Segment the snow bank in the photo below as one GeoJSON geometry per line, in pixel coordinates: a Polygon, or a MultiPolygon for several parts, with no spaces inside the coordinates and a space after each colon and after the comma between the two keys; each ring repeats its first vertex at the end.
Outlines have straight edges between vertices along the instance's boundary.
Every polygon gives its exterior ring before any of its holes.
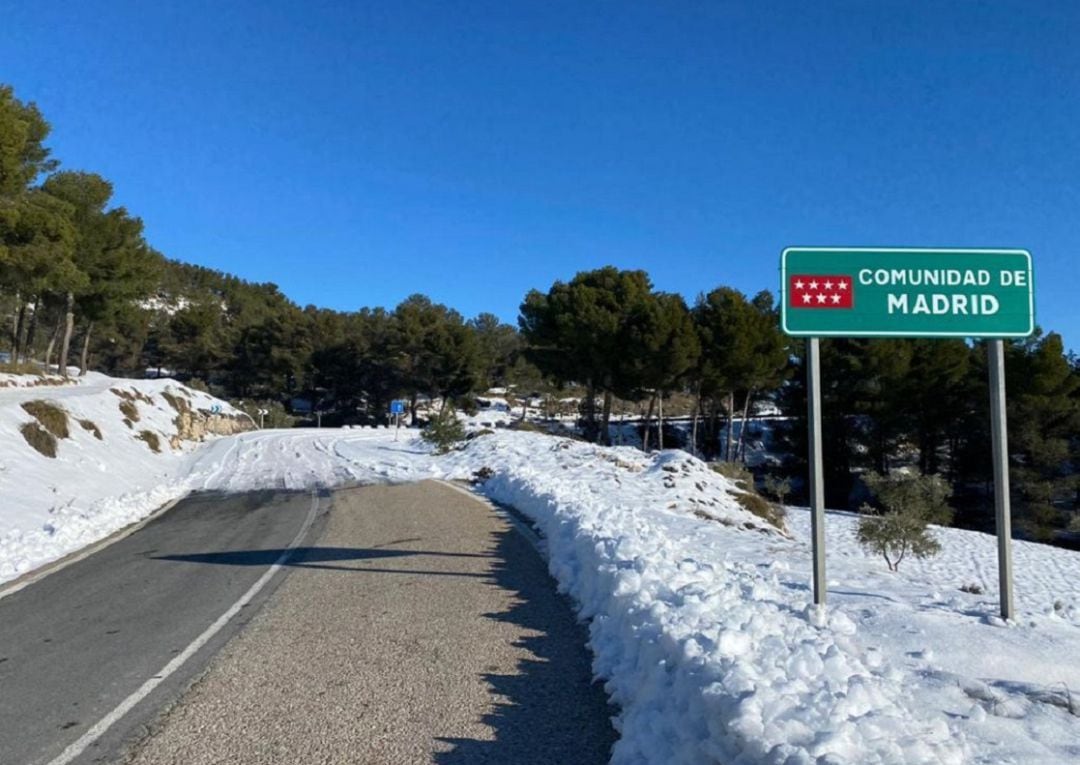
{"type": "MultiPolygon", "coordinates": [[[[259,431],[212,442],[192,453],[155,458],[161,478],[122,473],[127,498],[70,505],[54,502],[45,522],[60,519],[55,535],[82,539],[78,518],[94,528],[93,507],[111,519],[132,518],[166,497],[195,489],[301,488],[345,483],[482,478],[478,490],[527,514],[544,536],[551,573],[587,619],[595,672],[619,708],[613,763],[831,764],[1004,762],[1056,764],[1076,760],[1080,726],[1068,690],[1080,687],[1080,593],[1080,554],[1021,542],[1015,544],[1018,619],[1005,625],[997,616],[994,538],[954,529],[938,529],[945,552],[935,560],[906,562],[897,575],[855,544],[855,517],[831,512],[826,523],[830,606],[821,614],[811,605],[808,513],[790,507],[787,533],[773,528],[738,505],[736,486],[688,455],[674,450],[649,457],[632,448],[605,448],[537,434],[505,431],[476,438],[463,450],[437,458],[421,440],[383,429],[259,431]]],[[[10,565],[10,548],[0,547],[0,567],[10,565]]]]}

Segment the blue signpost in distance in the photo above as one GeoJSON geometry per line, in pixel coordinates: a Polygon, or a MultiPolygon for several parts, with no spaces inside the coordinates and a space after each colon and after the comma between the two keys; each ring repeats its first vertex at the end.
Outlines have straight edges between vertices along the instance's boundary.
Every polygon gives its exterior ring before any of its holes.
{"type": "Polygon", "coordinates": [[[390,413],[393,415],[399,415],[404,414],[405,408],[405,404],[404,400],[392,400],[390,407],[390,413]]]}

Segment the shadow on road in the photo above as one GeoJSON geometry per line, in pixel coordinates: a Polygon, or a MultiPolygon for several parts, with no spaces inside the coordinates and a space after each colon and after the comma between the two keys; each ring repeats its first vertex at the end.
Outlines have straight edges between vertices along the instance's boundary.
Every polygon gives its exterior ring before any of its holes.
{"type": "MultiPolygon", "coordinates": [[[[456,553],[422,550],[376,548],[314,547],[296,547],[283,565],[287,566],[321,568],[316,563],[329,562],[352,561],[413,556],[480,558],[491,557],[487,554],[456,553]]],[[[277,562],[287,550],[283,548],[275,549],[223,551],[219,552],[148,556],[155,560],[238,566],[270,566],[277,562]]],[[[349,569],[342,566],[342,570],[371,570],[363,568],[349,569]]]]}
{"type": "Polygon", "coordinates": [[[483,763],[513,763],[517,765],[601,765],[608,762],[617,735],[609,722],[617,710],[609,704],[601,686],[593,682],[586,628],[575,620],[569,599],[558,594],[541,558],[514,529],[496,534],[491,584],[516,595],[516,603],[506,612],[485,614],[486,618],[514,624],[532,633],[517,643],[535,657],[518,662],[517,674],[483,674],[493,693],[504,698],[482,720],[495,731],[495,739],[440,738],[455,748],[434,755],[437,765],[479,765],[483,763]]]}

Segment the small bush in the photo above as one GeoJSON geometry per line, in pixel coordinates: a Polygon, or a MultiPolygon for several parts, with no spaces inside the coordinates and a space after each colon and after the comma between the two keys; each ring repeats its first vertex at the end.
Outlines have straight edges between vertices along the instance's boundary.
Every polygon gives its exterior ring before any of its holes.
{"type": "Polygon", "coordinates": [[[98,440],[103,440],[103,436],[98,426],[93,421],[86,419],[81,419],[77,421],[81,427],[85,430],[92,433],[98,440]]]}
{"type": "Polygon", "coordinates": [[[445,454],[466,438],[464,427],[451,407],[448,407],[431,420],[421,433],[421,437],[426,441],[433,444],[438,454],[445,454]]]}
{"type": "Polygon", "coordinates": [[[741,488],[748,489],[754,487],[753,477],[744,464],[736,462],[716,462],[709,465],[716,472],[734,482],[741,488]]]}
{"type": "Polygon", "coordinates": [[[984,589],[979,585],[974,583],[970,583],[964,585],[959,588],[962,592],[979,595],[984,594],[984,589]]]}
{"type": "Polygon", "coordinates": [[[784,505],[786,497],[791,493],[791,481],[787,478],[781,478],[771,475],[767,475],[763,482],[763,487],[764,491],[776,499],[780,505],[784,505]]]}
{"type": "Polygon", "coordinates": [[[485,428],[469,432],[466,436],[466,440],[473,440],[484,436],[493,435],[494,431],[490,429],[485,428]]]}
{"type": "Polygon", "coordinates": [[[946,524],[951,520],[952,512],[946,501],[952,494],[949,486],[939,475],[899,474],[887,476],[870,473],[864,477],[865,484],[883,507],[881,511],[864,504],[860,511],[869,514],[860,519],[857,534],[858,542],[870,552],[882,555],[890,571],[897,571],[901,561],[909,554],[921,559],[940,553],[940,544],[927,528],[930,523],[946,524]]]}
{"type": "Polygon", "coordinates": [[[41,400],[34,400],[22,403],[22,408],[33,417],[50,433],[55,437],[61,439],[70,437],[68,417],[64,409],[53,403],[41,400]]]}
{"type": "Polygon", "coordinates": [[[200,378],[190,378],[185,384],[188,388],[205,393],[209,393],[209,387],[207,383],[200,378]]]}
{"type": "Polygon", "coordinates": [[[781,508],[771,503],[763,497],[753,492],[729,492],[744,509],[773,526],[781,530],[785,530],[785,514],[781,508]]]}
{"type": "Polygon", "coordinates": [[[160,440],[158,434],[152,431],[147,430],[143,430],[136,436],[139,440],[143,440],[154,453],[161,453],[160,440]]]}
{"type": "Polygon", "coordinates": [[[525,432],[544,432],[544,428],[531,421],[518,419],[512,422],[507,429],[525,432]]]}
{"type": "Polygon", "coordinates": [[[136,405],[133,400],[132,400],[126,398],[120,402],[119,407],[120,411],[124,415],[126,420],[133,422],[137,422],[141,419],[136,405]]]}
{"type": "Polygon", "coordinates": [[[133,429],[134,427],[134,423],[129,418],[125,417],[122,421],[129,429],[133,429]]]}
{"type": "Polygon", "coordinates": [[[29,422],[23,424],[20,428],[21,433],[28,444],[44,456],[51,458],[55,458],[57,453],[57,439],[37,422],[29,422]]]}

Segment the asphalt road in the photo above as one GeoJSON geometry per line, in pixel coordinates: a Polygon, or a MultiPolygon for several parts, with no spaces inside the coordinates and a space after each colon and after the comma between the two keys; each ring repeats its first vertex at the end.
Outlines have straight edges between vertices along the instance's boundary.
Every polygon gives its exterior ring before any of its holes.
{"type": "MultiPolygon", "coordinates": [[[[615,737],[603,691],[592,682],[585,634],[527,539],[489,507],[444,485],[428,483],[397,487],[370,487],[337,492],[304,540],[259,595],[178,670],[126,713],[75,762],[178,763],[519,763],[606,763],[615,737]]],[[[0,764],[49,763],[195,640],[266,574],[312,513],[311,496],[264,493],[231,497],[201,497],[183,503],[135,534],[0,601],[0,764]]]]}
{"type": "Polygon", "coordinates": [[[158,722],[152,734],[130,755],[129,765],[209,763],[397,763],[563,765],[607,763],[614,737],[605,695],[592,681],[584,628],[575,622],[568,602],[558,594],[541,558],[520,533],[489,507],[442,484],[424,483],[393,487],[371,487],[335,493],[332,513],[318,543],[297,553],[288,578],[249,627],[226,647],[200,682],[158,722]]]}
{"type": "MultiPolygon", "coordinates": [[[[0,764],[17,765],[50,763],[169,663],[235,603],[273,565],[272,553],[250,553],[259,563],[251,566],[198,566],[176,556],[225,553],[229,551],[280,550],[292,542],[312,509],[311,495],[261,492],[229,497],[206,495],[189,498],[135,533],[0,600],[0,764]]],[[[279,574],[213,638],[73,762],[109,762],[197,677],[229,638],[241,629],[274,588],[279,574]]]]}

